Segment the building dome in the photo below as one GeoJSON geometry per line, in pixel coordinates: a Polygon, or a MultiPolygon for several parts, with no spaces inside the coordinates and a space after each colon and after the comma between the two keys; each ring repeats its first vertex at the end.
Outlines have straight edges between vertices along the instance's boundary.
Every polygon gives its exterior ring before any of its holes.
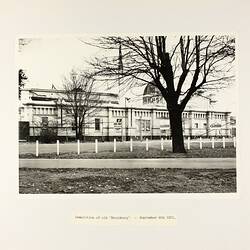
{"type": "Polygon", "coordinates": [[[160,94],[160,91],[153,85],[149,83],[148,83],[145,88],[144,91],[143,95],[145,96],[145,95],[160,94]]]}
{"type": "Polygon", "coordinates": [[[157,87],[156,87],[150,83],[148,83],[145,88],[143,94],[143,104],[146,105],[162,106],[165,105],[165,102],[160,92],[157,87]]]}

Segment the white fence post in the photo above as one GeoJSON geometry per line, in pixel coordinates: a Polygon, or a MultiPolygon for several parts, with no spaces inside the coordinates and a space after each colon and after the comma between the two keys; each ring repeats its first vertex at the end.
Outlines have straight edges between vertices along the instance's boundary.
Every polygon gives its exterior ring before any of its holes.
{"type": "Polygon", "coordinates": [[[116,151],[116,139],[114,137],[114,149],[113,149],[115,153],[116,151]]]}
{"type": "Polygon", "coordinates": [[[200,136],[200,149],[202,149],[202,138],[200,136]]]}
{"type": "Polygon", "coordinates": [[[237,138],[233,137],[233,143],[234,149],[236,146],[236,139],[237,138]]]}
{"type": "Polygon", "coordinates": [[[214,150],[214,137],[212,137],[212,147],[214,150]]]}
{"type": "Polygon", "coordinates": [[[59,140],[57,140],[57,155],[59,155],[59,140]]]}
{"type": "Polygon", "coordinates": [[[39,154],[38,141],[39,140],[36,140],[36,156],[37,158],[39,154]]]}
{"type": "Polygon", "coordinates": [[[190,150],[190,137],[188,137],[188,150],[190,150]]]}
{"type": "Polygon", "coordinates": [[[80,153],[80,140],[78,138],[77,143],[77,152],[79,156],[80,153]]]}
{"type": "Polygon", "coordinates": [[[164,148],[163,145],[163,138],[161,138],[161,150],[162,152],[164,148]]]}
{"type": "Polygon", "coordinates": [[[98,141],[99,140],[95,139],[95,153],[98,153],[98,141]]]}
{"type": "Polygon", "coordinates": [[[225,148],[225,137],[221,138],[223,139],[223,148],[225,148]]]}
{"type": "Polygon", "coordinates": [[[130,152],[134,151],[133,150],[133,141],[131,137],[130,139],[130,152]]]}
{"type": "Polygon", "coordinates": [[[146,151],[148,151],[148,138],[146,138],[146,151]]]}

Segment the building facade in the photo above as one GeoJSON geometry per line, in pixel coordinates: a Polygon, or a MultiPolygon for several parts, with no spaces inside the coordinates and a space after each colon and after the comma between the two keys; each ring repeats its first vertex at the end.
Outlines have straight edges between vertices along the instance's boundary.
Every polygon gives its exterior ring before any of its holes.
{"type": "MultiPolygon", "coordinates": [[[[100,93],[101,106],[97,113],[90,117],[87,117],[84,132],[86,140],[92,140],[96,139],[108,141],[115,138],[118,140],[127,140],[131,138],[140,140],[146,138],[155,139],[171,137],[169,114],[163,101],[154,90],[146,86],[142,100],[140,105],[131,103],[122,105],[119,99],[119,95],[111,93],[100,93]],[[150,92],[152,92],[152,96],[150,98],[150,92]]],[[[73,122],[73,118],[68,115],[60,104],[63,91],[54,89],[23,89],[19,107],[19,139],[34,140],[38,138],[44,128],[53,128],[60,139],[65,140],[75,140],[75,130],[73,122]]],[[[224,136],[231,137],[230,112],[209,111],[209,110],[200,111],[190,108],[183,112],[183,132],[185,137],[209,137],[216,136],[220,137],[224,136]]]]}

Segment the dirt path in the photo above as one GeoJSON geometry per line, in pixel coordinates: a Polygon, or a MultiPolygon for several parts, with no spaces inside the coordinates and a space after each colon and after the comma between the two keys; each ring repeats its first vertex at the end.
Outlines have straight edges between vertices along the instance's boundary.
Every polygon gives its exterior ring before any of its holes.
{"type": "Polygon", "coordinates": [[[225,169],[236,168],[236,158],[180,158],[172,159],[167,158],[165,159],[20,159],[19,161],[20,165],[18,166],[21,168],[122,168],[120,169],[127,168],[182,168],[186,169],[190,168],[213,169],[225,169]]]}

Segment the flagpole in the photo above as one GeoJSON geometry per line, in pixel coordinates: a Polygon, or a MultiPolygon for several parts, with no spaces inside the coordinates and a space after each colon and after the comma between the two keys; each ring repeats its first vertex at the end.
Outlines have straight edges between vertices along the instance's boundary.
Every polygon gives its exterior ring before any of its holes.
{"type": "Polygon", "coordinates": [[[121,43],[120,36],[119,38],[119,49],[118,64],[118,83],[119,95],[120,93],[121,78],[123,70],[122,56],[121,43]]]}

